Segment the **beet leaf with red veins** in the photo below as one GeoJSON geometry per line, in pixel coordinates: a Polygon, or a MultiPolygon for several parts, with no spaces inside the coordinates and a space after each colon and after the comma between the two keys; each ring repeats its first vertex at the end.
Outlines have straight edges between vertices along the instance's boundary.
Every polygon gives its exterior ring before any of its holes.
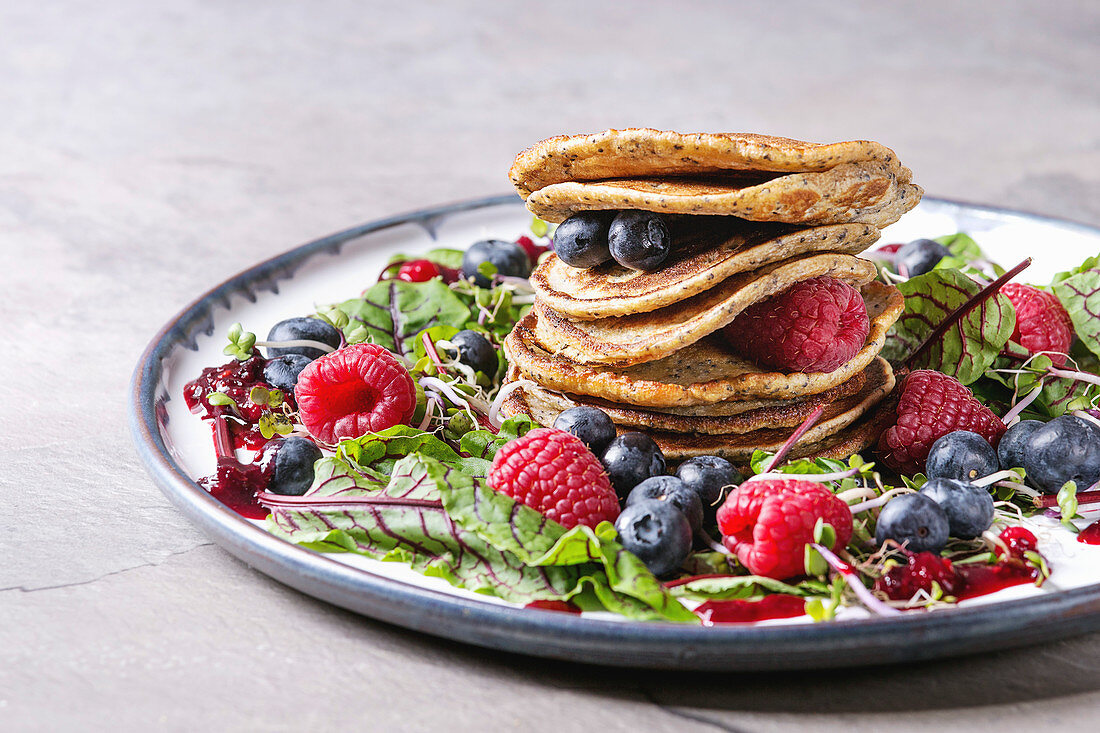
{"type": "Polygon", "coordinates": [[[360,297],[342,302],[337,307],[350,318],[343,330],[348,343],[357,343],[369,340],[404,358],[412,359],[417,335],[425,329],[438,325],[449,325],[461,330],[471,318],[470,308],[446,285],[438,279],[429,282],[411,283],[398,280],[388,280],[375,284],[360,297]]]}
{"type": "Polygon", "coordinates": [[[1071,276],[1054,285],[1054,293],[1068,314],[1077,335],[1093,354],[1100,356],[1100,267],[1094,267],[1071,276]]]}
{"type": "MultiPolygon", "coordinates": [[[[932,369],[951,375],[964,385],[979,379],[992,364],[1010,337],[1015,324],[1015,313],[1007,297],[999,293],[993,295],[969,312],[926,350],[914,367],[932,369]]],[[[894,363],[901,363],[911,356],[946,318],[981,292],[982,286],[955,269],[937,269],[899,284],[898,288],[905,297],[905,310],[888,334],[882,355],[894,363]]]]}

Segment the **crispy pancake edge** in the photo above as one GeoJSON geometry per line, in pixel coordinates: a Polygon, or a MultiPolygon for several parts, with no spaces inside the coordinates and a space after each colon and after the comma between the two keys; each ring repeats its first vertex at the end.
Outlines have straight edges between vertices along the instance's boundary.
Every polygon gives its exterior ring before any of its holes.
{"type": "Polygon", "coordinates": [[[588,270],[571,267],[552,255],[541,262],[531,275],[530,281],[540,300],[553,311],[578,320],[589,320],[647,312],[684,300],[717,285],[733,275],[797,256],[827,251],[855,255],[869,247],[881,237],[878,228],[864,224],[847,224],[800,228],[785,232],[781,226],[774,236],[768,236],[775,228],[770,224],[734,226],[728,235],[715,237],[721,243],[679,258],[674,252],[667,265],[652,273],[635,272],[613,262],[588,270]]]}
{"type": "Polygon", "coordinates": [[[864,369],[881,350],[888,330],[904,309],[904,299],[896,288],[873,281],[864,288],[864,295],[869,304],[872,325],[865,347],[848,363],[832,373],[801,373],[753,372],[731,378],[687,385],[628,378],[615,368],[581,365],[564,358],[534,351],[531,344],[536,344],[532,330],[537,319],[534,313],[528,313],[505,339],[504,346],[509,363],[525,376],[550,389],[602,398],[610,401],[647,407],[676,407],[750,398],[791,399],[823,392],[847,380],[855,373],[864,369]]]}
{"type": "Polygon", "coordinates": [[[613,178],[717,172],[725,170],[745,170],[787,172],[822,171],[844,163],[873,160],[883,161],[900,172],[903,168],[894,150],[874,141],[858,140],[821,144],[753,133],[683,133],[645,128],[629,128],[621,130],[611,129],[594,134],[558,135],[541,141],[520,152],[513,161],[508,177],[524,199],[533,191],[554,183],[613,178]]]}

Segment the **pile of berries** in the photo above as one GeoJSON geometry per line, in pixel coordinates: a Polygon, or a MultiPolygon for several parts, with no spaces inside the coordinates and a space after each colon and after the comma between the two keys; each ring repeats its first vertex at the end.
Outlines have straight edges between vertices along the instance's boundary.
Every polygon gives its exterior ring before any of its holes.
{"type": "Polygon", "coordinates": [[[618,211],[588,211],[575,214],[560,224],[554,233],[554,249],[559,259],[571,266],[581,268],[595,267],[613,259],[621,265],[639,271],[652,272],[659,268],[669,255],[672,241],[668,225],[664,217],[654,212],[634,210],[618,211]]]}
{"type": "Polygon", "coordinates": [[[715,523],[715,509],[727,488],[742,482],[742,475],[726,460],[712,455],[686,460],[674,475],[666,475],[666,461],[659,447],[649,436],[638,432],[619,433],[606,413],[594,407],[580,406],[561,412],[552,428],[538,428],[500,448],[489,473],[489,485],[568,527],[583,525],[594,527],[601,521],[613,521],[624,547],[639,557],[655,575],[662,576],[675,572],[690,553],[695,537],[715,523]]]}

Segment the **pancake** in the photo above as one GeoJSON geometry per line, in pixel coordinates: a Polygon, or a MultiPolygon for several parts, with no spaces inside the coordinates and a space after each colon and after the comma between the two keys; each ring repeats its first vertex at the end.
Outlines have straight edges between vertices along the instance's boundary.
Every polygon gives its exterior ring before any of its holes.
{"type": "Polygon", "coordinates": [[[560,222],[580,211],[635,209],[671,214],[722,215],[763,222],[779,222],[808,225],[819,225],[858,222],[883,227],[895,222],[920,201],[923,191],[919,186],[898,179],[885,163],[879,162],[843,163],[827,171],[789,174],[751,185],[741,177],[716,176],[685,178],[620,179],[589,182],[572,181],[550,185],[531,194],[526,201],[527,210],[547,221],[560,222]]]}
{"type": "Polygon", "coordinates": [[[551,390],[602,398],[614,402],[647,407],[674,408],[733,400],[758,399],[793,399],[821,393],[843,383],[868,366],[882,348],[886,333],[903,311],[903,299],[897,288],[872,281],[862,289],[870,320],[870,332],[866,343],[852,360],[830,373],[790,373],[770,372],[734,354],[719,334],[713,334],[662,359],[625,368],[578,364],[560,355],[552,354],[540,345],[535,337],[538,319],[536,312],[528,313],[504,340],[506,358],[522,375],[551,390]]]}
{"type": "Polygon", "coordinates": [[[648,313],[583,321],[572,320],[552,310],[537,300],[533,310],[539,316],[534,334],[539,344],[548,351],[577,363],[627,366],[664,358],[729,324],[743,310],[752,304],[782,292],[795,283],[820,276],[830,276],[858,287],[873,280],[877,274],[875,263],[844,254],[827,253],[796,257],[729,277],[713,287],[687,299],[648,313]]]}
{"type": "Polygon", "coordinates": [[[687,299],[738,273],[752,271],[766,265],[800,255],[824,251],[857,255],[879,239],[879,229],[866,224],[847,224],[805,228],[788,225],[749,222],[730,217],[669,217],[673,251],[660,269],[654,272],[639,272],[613,262],[587,269],[571,267],[551,254],[532,273],[530,281],[540,301],[553,311],[575,319],[586,320],[648,312],[687,299]]]}
{"type": "Polygon", "coordinates": [[[623,178],[663,177],[673,175],[694,175],[727,171],[754,171],[791,173],[828,170],[842,164],[866,161],[880,161],[888,166],[901,181],[909,182],[911,174],[900,163],[894,151],[876,142],[862,140],[825,144],[819,144],[778,137],[746,133],[682,133],[644,128],[631,128],[586,135],[562,135],[543,140],[518,154],[508,174],[523,199],[545,186],[570,181],[589,181],[623,178]]]}
{"type": "MultiPolygon", "coordinates": [[[[838,403],[830,409],[809,429],[792,450],[791,458],[812,454],[821,456],[826,451],[846,450],[841,457],[846,457],[872,444],[880,434],[879,420],[871,419],[860,422],[894,388],[894,375],[884,360],[876,359],[878,377],[868,380],[869,386],[858,397],[838,403]],[[868,423],[875,427],[868,430],[868,423]]],[[[801,421],[784,429],[764,428],[742,433],[710,434],[669,432],[649,427],[618,424],[623,428],[646,433],[658,444],[666,458],[675,460],[704,455],[717,455],[732,461],[747,462],[756,450],[778,452],[801,421]]],[[[534,395],[526,389],[518,389],[509,396],[501,407],[506,415],[527,414],[540,424],[551,424],[560,411],[542,401],[542,395],[534,395]]]]}
{"type": "Polygon", "coordinates": [[[797,427],[821,404],[827,407],[818,424],[830,424],[845,415],[850,415],[849,423],[893,389],[894,379],[889,363],[878,357],[859,375],[862,386],[855,394],[835,400],[822,399],[816,396],[771,407],[758,408],[735,415],[685,415],[653,411],[582,396],[561,394],[538,386],[526,386],[519,389],[533,419],[543,424],[551,424],[562,411],[581,405],[596,407],[607,413],[616,425],[631,429],[645,429],[677,433],[695,433],[721,435],[748,433],[768,429],[797,427]]]}
{"type": "MultiPolygon", "coordinates": [[[[792,447],[787,459],[810,458],[828,458],[844,460],[875,445],[882,433],[896,417],[891,407],[893,400],[887,399],[874,406],[858,419],[846,426],[817,440],[806,440],[816,429],[810,431],[792,447]]],[[[793,430],[780,431],[759,431],[756,435],[763,443],[759,445],[726,441],[726,436],[693,436],[647,431],[669,460],[684,460],[697,456],[716,455],[736,463],[747,464],[757,449],[776,453],[790,436],[793,430]]]]}

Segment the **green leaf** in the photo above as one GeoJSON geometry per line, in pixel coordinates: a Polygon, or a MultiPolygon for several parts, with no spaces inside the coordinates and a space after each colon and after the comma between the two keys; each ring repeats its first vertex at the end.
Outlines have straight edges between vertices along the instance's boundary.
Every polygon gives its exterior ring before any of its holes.
{"type": "Polygon", "coordinates": [[[623,607],[632,608],[630,615],[638,615],[637,603],[647,607],[658,617],[673,621],[699,622],[694,615],[670,595],[640,560],[617,543],[617,533],[608,521],[593,529],[581,524],[568,530],[540,513],[479,482],[470,484],[456,483],[441,487],[444,505],[456,524],[473,531],[500,550],[509,552],[530,567],[587,566],[578,582],[591,588],[606,608],[623,612],[623,607]]]}
{"type": "Polygon", "coordinates": [[[223,354],[234,357],[240,361],[245,361],[251,358],[254,346],[256,341],[256,337],[254,333],[244,331],[241,323],[235,323],[230,326],[227,336],[230,343],[223,350],[223,354]]]}
{"type": "Polygon", "coordinates": [[[1054,286],[1054,293],[1068,313],[1073,324],[1075,332],[1083,344],[1096,355],[1100,357],[1100,266],[1073,275],[1063,280],[1054,286]]]}
{"type": "Polygon", "coordinates": [[[1083,263],[1076,268],[1056,274],[1052,281],[1052,286],[1062,282],[1074,276],[1100,267],[1100,254],[1086,258],[1083,263]]]}
{"type": "Polygon", "coordinates": [[[275,434],[284,435],[289,435],[293,430],[293,424],[283,415],[279,413],[264,412],[259,418],[258,425],[262,436],[267,439],[273,438],[275,434]]]}
{"type": "Polygon", "coordinates": [[[424,283],[408,283],[397,280],[383,281],[369,288],[362,297],[346,301],[337,306],[349,317],[349,324],[343,329],[349,344],[368,340],[414,362],[415,340],[421,331],[439,325],[447,325],[461,329],[471,317],[470,308],[438,278],[424,283]]]}
{"type": "MultiPolygon", "coordinates": [[[[941,340],[929,348],[914,367],[935,369],[955,377],[964,385],[979,379],[992,364],[1011,335],[1015,324],[1015,312],[1007,296],[997,293],[969,312],[965,317],[946,332],[941,340]]],[[[897,286],[905,297],[905,310],[888,335],[882,355],[896,364],[905,361],[950,314],[980,292],[981,286],[957,270],[945,269],[924,273],[897,286]]]]}
{"type": "Polygon", "coordinates": [[[466,250],[450,248],[435,248],[425,253],[421,258],[429,260],[437,264],[454,269],[461,269],[463,258],[466,250]]]}
{"type": "Polygon", "coordinates": [[[452,447],[432,433],[428,433],[406,425],[397,425],[383,431],[341,441],[334,460],[343,461],[344,469],[349,473],[366,472],[377,478],[383,478],[389,474],[400,459],[413,454],[433,459],[475,477],[485,477],[491,464],[491,455],[488,460],[481,457],[460,455],[452,447]]]}
{"type": "Polygon", "coordinates": [[[1075,533],[1079,530],[1072,524],[1071,520],[1077,516],[1077,512],[1079,505],[1076,495],[1077,487],[1075,482],[1071,480],[1063,485],[1057,493],[1056,498],[1061,516],[1061,523],[1075,533]]]}
{"type": "Polygon", "coordinates": [[[499,431],[495,434],[487,430],[476,430],[465,433],[461,439],[460,447],[461,451],[471,456],[491,462],[499,448],[508,442],[524,435],[532,429],[540,426],[524,413],[504,421],[499,431]]]}
{"type": "Polygon", "coordinates": [[[537,600],[566,600],[576,593],[579,572],[573,567],[530,568],[472,533],[454,524],[440,503],[439,486],[471,484],[476,480],[439,462],[410,455],[397,462],[387,481],[361,474],[336,473],[329,476],[327,470],[339,464],[319,460],[316,469],[321,475],[307,496],[332,503],[290,508],[273,507],[267,526],[273,533],[310,548],[328,552],[353,552],[383,560],[405,562],[424,574],[445,579],[454,585],[521,603],[537,600]],[[340,500],[379,501],[375,504],[338,504],[340,500]]]}
{"type": "Polygon", "coordinates": [[[536,237],[541,238],[546,236],[549,232],[549,223],[536,216],[532,220],[530,227],[532,234],[536,237]]]}
{"type": "Polygon", "coordinates": [[[282,391],[277,389],[268,389],[260,385],[256,385],[251,388],[249,394],[249,399],[253,404],[267,407],[276,408],[282,405],[285,401],[285,397],[282,391]]]}
{"type": "Polygon", "coordinates": [[[210,405],[215,406],[238,407],[237,403],[228,395],[222,392],[212,392],[207,397],[207,401],[210,405]]]}
{"type": "Polygon", "coordinates": [[[813,591],[807,588],[805,582],[795,586],[768,577],[751,575],[729,575],[721,577],[698,578],[669,588],[669,592],[676,596],[698,599],[739,600],[762,597],[769,594],[783,594],[801,596],[813,595],[813,591]]]}

